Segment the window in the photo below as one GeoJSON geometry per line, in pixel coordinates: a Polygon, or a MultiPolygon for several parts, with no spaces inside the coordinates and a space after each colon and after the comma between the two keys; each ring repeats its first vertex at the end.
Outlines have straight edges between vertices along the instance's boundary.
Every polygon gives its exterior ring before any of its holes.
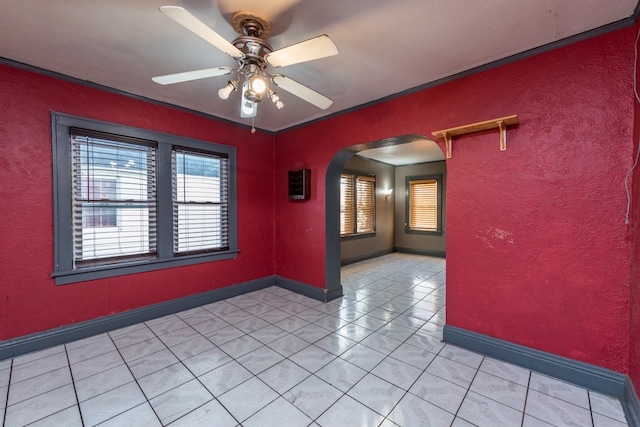
{"type": "Polygon", "coordinates": [[[70,135],[72,166],[73,230],[73,263],[75,267],[102,265],[147,257],[155,254],[155,215],[156,207],[155,170],[155,144],[150,141],[140,141],[71,127],[70,135]]]}
{"type": "Polygon", "coordinates": [[[173,194],[173,209],[174,253],[180,254],[227,249],[227,196],[226,192],[227,172],[227,161],[225,157],[196,153],[183,149],[174,149],[172,162],[173,194]]]}
{"type": "Polygon", "coordinates": [[[353,173],[342,173],[340,183],[340,193],[341,197],[340,210],[340,230],[341,236],[347,236],[375,233],[375,176],[360,175],[353,173]]]}
{"type": "Polygon", "coordinates": [[[54,270],[52,274],[57,285],[231,258],[237,255],[237,219],[235,171],[235,148],[227,146],[61,114],[53,112],[54,200],[54,270]]]}
{"type": "Polygon", "coordinates": [[[407,177],[407,199],[405,229],[406,232],[414,233],[435,234],[442,235],[442,191],[441,189],[442,175],[430,175],[432,176],[412,177],[407,177]]]}

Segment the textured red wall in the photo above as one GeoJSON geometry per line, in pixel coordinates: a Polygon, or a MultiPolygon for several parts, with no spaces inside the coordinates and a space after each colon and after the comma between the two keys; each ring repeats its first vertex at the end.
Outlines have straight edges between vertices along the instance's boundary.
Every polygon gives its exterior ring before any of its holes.
{"type": "Polygon", "coordinates": [[[623,181],[632,159],[633,98],[632,91],[633,29],[625,29],[556,50],[279,135],[276,141],[277,274],[320,287],[325,287],[323,235],[325,227],[324,175],[331,156],[350,145],[411,133],[430,135],[432,131],[518,113],[521,125],[508,130],[507,152],[499,152],[497,132],[490,131],[454,139],[452,158],[447,161],[448,179],[447,202],[447,324],[626,373],[629,365],[630,277],[631,236],[624,219],[626,200],[623,181]],[[321,191],[311,201],[293,206],[285,198],[286,169],[309,166],[314,172],[314,189],[321,191]]]}
{"type": "Polygon", "coordinates": [[[191,114],[20,70],[0,65],[0,145],[0,204],[2,208],[0,227],[0,340],[19,336],[230,285],[274,274],[273,136],[258,133],[252,136],[248,130],[191,114]],[[55,287],[50,276],[53,266],[52,158],[50,114],[52,110],[60,112],[226,144],[237,147],[238,172],[239,247],[241,252],[236,259],[55,287]]]}
{"type": "MultiPolygon", "coordinates": [[[[631,232],[633,240],[632,272],[631,287],[631,311],[630,334],[630,351],[629,374],[636,391],[640,392],[640,164],[635,169],[630,182],[632,193],[631,218],[631,232]]],[[[640,102],[635,101],[634,151],[636,156],[640,148],[640,102]]],[[[636,32],[640,31],[640,26],[636,23],[635,30],[636,32]]]]}

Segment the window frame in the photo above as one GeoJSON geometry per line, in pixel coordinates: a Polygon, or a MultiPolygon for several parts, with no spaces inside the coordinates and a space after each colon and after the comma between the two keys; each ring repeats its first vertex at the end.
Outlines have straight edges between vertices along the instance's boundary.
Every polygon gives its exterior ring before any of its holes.
{"type": "Polygon", "coordinates": [[[443,202],[442,185],[442,174],[430,174],[432,175],[407,176],[405,180],[405,233],[410,234],[430,235],[435,236],[441,236],[443,233],[443,217],[442,213],[443,209],[442,202],[443,202]],[[436,180],[437,196],[436,194],[437,202],[437,207],[436,211],[437,219],[437,230],[422,230],[410,228],[410,187],[412,181],[420,181],[422,180],[436,180]]]}
{"type": "Polygon", "coordinates": [[[237,232],[238,224],[236,162],[236,147],[159,132],[60,113],[53,111],[52,117],[53,193],[54,227],[54,263],[52,275],[56,285],[62,285],[138,273],[235,258],[239,252],[237,232]],[[157,258],[147,259],[97,266],[78,268],[73,268],[73,248],[72,193],[71,176],[72,172],[70,132],[71,128],[78,128],[125,137],[155,141],[157,145],[156,159],[157,223],[157,258]],[[174,146],[216,155],[224,155],[228,157],[228,249],[222,251],[175,255],[173,249],[173,223],[171,159],[174,146]]]}
{"type": "MultiPolygon", "coordinates": [[[[343,170],[340,176],[346,175],[350,175],[353,188],[354,213],[353,217],[354,223],[354,228],[355,232],[350,234],[340,234],[341,239],[355,239],[374,236],[376,235],[377,201],[377,182],[375,174],[352,171],[353,170],[343,170]],[[357,228],[358,220],[357,214],[358,210],[358,206],[357,181],[359,177],[373,179],[372,203],[373,207],[372,212],[373,231],[359,232],[357,228]]],[[[340,209],[342,206],[342,201],[340,201],[340,209]]],[[[342,229],[341,225],[339,222],[339,228],[342,229]]],[[[341,189],[338,194],[341,194],[341,189]]]]}

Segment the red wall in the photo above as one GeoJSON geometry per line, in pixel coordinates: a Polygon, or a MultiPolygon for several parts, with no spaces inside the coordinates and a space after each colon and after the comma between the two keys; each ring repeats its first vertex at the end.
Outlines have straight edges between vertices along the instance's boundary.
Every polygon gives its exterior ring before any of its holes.
{"type": "Polygon", "coordinates": [[[2,207],[0,226],[0,340],[16,337],[188,295],[273,275],[275,263],[274,253],[273,150],[273,136],[257,133],[253,135],[246,129],[161,106],[0,65],[0,145],[0,203],[2,207]],[[237,147],[239,232],[238,236],[240,253],[236,259],[55,287],[51,275],[53,264],[52,156],[50,114],[51,110],[60,112],[220,143],[237,147]]]}
{"type": "MultiPolygon", "coordinates": [[[[637,165],[630,184],[632,191],[631,220],[631,233],[633,242],[631,293],[630,353],[629,370],[629,374],[636,390],[640,392],[640,166],[637,165]]],[[[634,139],[634,155],[638,154],[640,139],[640,102],[635,102],[634,139]]],[[[635,29],[636,32],[640,31],[640,26],[636,24],[635,29]]],[[[636,75],[640,79],[640,72],[636,75]]]]}
{"type": "Polygon", "coordinates": [[[518,113],[521,125],[507,131],[507,151],[500,153],[497,132],[487,132],[453,139],[453,157],[447,161],[447,324],[627,373],[629,364],[631,233],[624,221],[626,200],[623,181],[632,159],[633,104],[632,83],[634,29],[625,29],[341,116],[279,135],[276,141],[277,274],[320,287],[325,287],[324,258],[324,179],[328,163],[338,151],[351,145],[406,134],[431,135],[432,131],[518,113]],[[286,169],[311,167],[316,195],[307,203],[291,204],[286,199],[286,169]]]}

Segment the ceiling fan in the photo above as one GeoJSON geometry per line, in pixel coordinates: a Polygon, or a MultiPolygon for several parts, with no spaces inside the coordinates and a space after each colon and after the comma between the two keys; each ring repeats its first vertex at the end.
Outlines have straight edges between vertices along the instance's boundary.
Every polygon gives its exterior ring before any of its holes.
{"type": "Polygon", "coordinates": [[[164,85],[236,73],[235,79],[229,80],[227,85],[219,90],[218,94],[221,99],[228,99],[231,93],[240,88],[242,95],[240,107],[242,117],[255,117],[258,103],[266,96],[280,109],[285,105],[269,86],[269,81],[284,90],[322,109],[326,109],[333,103],[331,99],[300,83],[279,73],[269,73],[268,67],[278,68],[339,54],[337,47],[326,34],[276,50],[264,41],[271,32],[271,25],[265,18],[256,13],[248,11],[241,11],[234,14],[231,19],[231,24],[239,36],[231,42],[228,41],[185,9],[178,6],[161,6],[160,11],[172,19],[236,60],[238,64],[237,68],[223,66],[153,77],[154,82],[164,85]]]}

